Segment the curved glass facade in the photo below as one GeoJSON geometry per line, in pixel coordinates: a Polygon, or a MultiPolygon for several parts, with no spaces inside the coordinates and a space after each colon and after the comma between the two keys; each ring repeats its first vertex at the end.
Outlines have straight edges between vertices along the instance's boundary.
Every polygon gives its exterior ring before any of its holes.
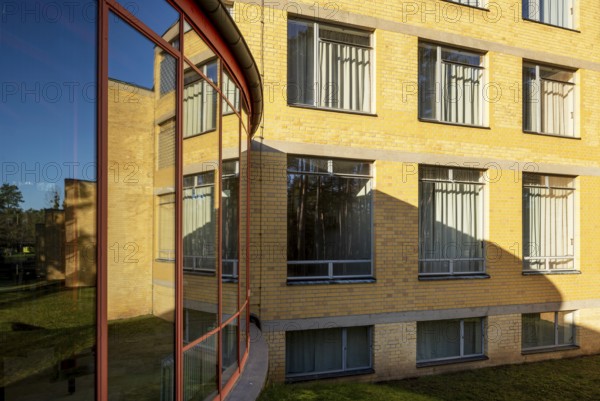
{"type": "Polygon", "coordinates": [[[224,44],[223,33],[239,34],[232,20],[218,20],[201,8],[211,2],[152,0],[137,3],[109,0],[83,3],[23,1],[3,4],[0,27],[1,71],[0,136],[0,400],[209,400],[224,398],[244,368],[249,349],[248,270],[248,146],[257,116],[256,97],[248,88],[256,84],[237,63],[241,56],[224,44]]]}

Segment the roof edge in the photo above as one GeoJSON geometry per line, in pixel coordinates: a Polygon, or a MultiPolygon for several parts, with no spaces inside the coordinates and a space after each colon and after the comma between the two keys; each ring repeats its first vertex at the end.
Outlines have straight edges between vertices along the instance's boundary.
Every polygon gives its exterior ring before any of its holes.
{"type": "Polygon", "coordinates": [[[243,72],[248,87],[250,91],[251,105],[251,110],[250,123],[251,129],[248,135],[252,136],[258,128],[262,117],[264,104],[263,99],[262,82],[259,70],[255,60],[237,25],[225,7],[221,0],[197,0],[196,2],[222,36],[243,72]]]}

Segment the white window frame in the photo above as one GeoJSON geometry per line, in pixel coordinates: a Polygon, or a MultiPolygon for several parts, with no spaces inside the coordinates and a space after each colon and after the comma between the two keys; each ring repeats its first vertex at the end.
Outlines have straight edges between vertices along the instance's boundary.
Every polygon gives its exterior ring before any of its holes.
{"type": "Polygon", "coordinates": [[[314,93],[313,104],[302,103],[288,98],[288,104],[298,106],[308,106],[328,110],[339,110],[351,113],[358,113],[367,114],[374,113],[375,85],[374,69],[375,60],[374,43],[373,33],[369,31],[356,29],[322,22],[297,19],[290,16],[289,21],[298,23],[302,23],[313,26],[313,79],[314,77],[313,87],[314,93]],[[350,34],[369,38],[369,46],[345,43],[358,48],[369,49],[370,55],[370,74],[369,91],[370,103],[367,110],[354,110],[345,108],[326,106],[321,98],[321,88],[322,90],[320,67],[319,69],[320,57],[320,48],[319,44],[322,42],[339,43],[332,40],[322,40],[319,33],[320,27],[325,27],[329,30],[335,31],[346,32],[350,34]]]}
{"type": "MultiPolygon", "coordinates": [[[[522,338],[522,351],[539,350],[553,348],[567,347],[576,345],[577,341],[576,337],[577,333],[576,316],[576,311],[571,310],[569,311],[553,311],[548,312],[532,313],[533,314],[550,313],[554,313],[554,344],[550,346],[546,345],[531,347],[524,347],[522,338]],[[559,318],[558,320],[559,313],[563,313],[566,315],[570,315],[570,323],[573,337],[572,338],[572,342],[568,343],[559,343],[559,318]]],[[[523,316],[527,314],[522,314],[522,329],[521,331],[522,337],[526,335],[525,331],[525,327],[523,323],[523,316]]]]}
{"type": "MultiPolygon", "coordinates": [[[[485,240],[486,226],[486,184],[484,180],[484,174],[482,174],[479,182],[463,181],[454,180],[454,167],[436,166],[431,166],[423,165],[421,168],[433,167],[438,168],[443,168],[449,171],[449,180],[425,179],[419,177],[419,205],[422,194],[421,182],[443,182],[457,184],[479,185],[482,187],[481,202],[481,216],[475,216],[480,222],[482,239],[481,237],[482,258],[458,258],[454,259],[448,258],[421,258],[421,250],[422,242],[420,237],[419,240],[419,276],[425,277],[430,276],[460,276],[485,275],[487,267],[486,258],[485,240]],[[464,261],[462,260],[482,261],[482,271],[474,272],[454,272],[453,266],[455,261],[464,261]],[[449,272],[439,272],[427,273],[421,272],[421,262],[440,262],[442,261],[449,261],[449,272]]],[[[419,224],[419,236],[421,235],[421,228],[419,224]]],[[[461,167],[460,170],[470,170],[461,167]]],[[[419,215],[419,222],[422,220],[419,215]]],[[[477,172],[482,170],[473,170],[477,172]]],[[[419,214],[422,212],[419,209],[419,214]]]]}
{"type": "MultiPolygon", "coordinates": [[[[422,360],[417,359],[418,364],[422,363],[437,362],[449,361],[475,357],[480,357],[485,355],[486,349],[486,326],[487,326],[485,317],[472,317],[474,318],[456,319],[446,319],[440,321],[447,322],[453,322],[460,321],[460,352],[458,356],[455,356],[439,358],[422,359],[422,360]],[[464,350],[464,321],[470,319],[479,319],[481,326],[481,353],[471,354],[465,355],[464,350]]],[[[417,336],[419,335],[417,326],[417,336]]],[[[430,321],[426,321],[421,323],[426,323],[430,321]]],[[[440,336],[444,335],[444,333],[441,333],[440,336]]],[[[417,350],[417,357],[418,355],[418,349],[417,350]]],[[[437,338],[437,332],[436,335],[437,338]]]]}
{"type": "MultiPolygon", "coordinates": [[[[321,260],[287,260],[289,274],[289,266],[297,265],[316,264],[327,264],[328,268],[328,274],[319,276],[290,276],[287,273],[287,281],[327,280],[362,279],[369,279],[373,277],[374,232],[374,221],[373,198],[372,196],[370,208],[371,212],[370,218],[371,236],[371,242],[370,259],[349,259],[331,260],[327,259],[321,260]],[[369,274],[355,275],[334,275],[334,265],[340,263],[346,264],[359,263],[370,263],[370,270],[369,274]]],[[[365,184],[365,189],[373,190],[373,184],[374,180],[373,171],[373,164],[369,162],[355,161],[361,163],[370,163],[370,175],[355,175],[339,173],[335,173],[333,169],[333,159],[321,159],[327,162],[327,173],[307,172],[303,171],[301,172],[287,171],[285,175],[294,174],[323,175],[338,175],[343,177],[364,178],[369,178],[369,181],[365,184]]],[[[307,159],[320,159],[307,156],[303,157],[307,159]]],[[[304,156],[296,156],[301,158],[304,156]]]]}
{"type": "Polygon", "coordinates": [[[578,90],[576,79],[576,71],[563,68],[552,67],[540,64],[526,62],[523,65],[523,71],[527,68],[535,68],[535,79],[531,82],[532,88],[529,90],[534,93],[531,98],[527,100],[527,91],[524,89],[528,82],[523,82],[524,87],[523,94],[523,128],[525,132],[531,132],[548,135],[571,138],[578,138],[579,136],[577,128],[578,114],[577,100],[578,90]],[[567,105],[571,110],[571,133],[562,133],[552,132],[542,127],[542,123],[546,115],[542,103],[542,89],[545,82],[554,82],[573,87],[572,105],[567,105]],[[540,70],[549,71],[561,72],[572,75],[570,81],[561,81],[541,78],[540,70]],[[526,116],[531,116],[534,112],[531,108],[535,108],[536,125],[537,129],[528,129],[526,126],[526,116]]]}
{"type": "MultiPolygon", "coordinates": [[[[573,195],[569,206],[571,209],[571,215],[573,219],[570,223],[571,228],[573,233],[573,237],[569,239],[573,247],[573,254],[561,256],[523,256],[523,271],[533,273],[546,272],[577,271],[576,262],[576,236],[575,232],[576,228],[575,199],[577,192],[576,193],[575,177],[566,177],[572,180],[572,187],[556,186],[550,186],[550,177],[557,175],[539,174],[527,173],[529,174],[544,177],[545,186],[533,185],[526,185],[523,179],[523,188],[541,188],[550,190],[554,189],[565,190],[570,190],[573,195]],[[572,260],[573,269],[550,269],[550,262],[553,260],[572,260]],[[527,268],[529,260],[544,260],[545,269],[531,269],[527,268]]],[[[523,229],[523,247],[531,247],[531,243],[528,232],[527,234],[523,229]]],[[[525,205],[523,205],[523,222],[525,219],[525,205]]],[[[527,202],[524,192],[522,201],[527,202]]]]}
{"type": "Polygon", "coordinates": [[[286,371],[285,375],[286,379],[290,379],[317,376],[343,374],[351,374],[354,372],[364,371],[373,368],[373,326],[355,326],[358,327],[366,327],[368,331],[368,340],[369,364],[368,366],[353,368],[347,368],[347,354],[348,350],[347,345],[347,330],[355,327],[338,327],[340,328],[333,327],[315,330],[319,330],[337,329],[341,331],[342,341],[341,340],[342,353],[342,360],[341,362],[342,368],[338,370],[318,371],[319,372],[287,374],[287,357],[286,360],[286,371]]]}
{"type": "MultiPolygon", "coordinates": [[[[486,87],[488,80],[487,56],[484,52],[469,50],[428,42],[419,42],[419,48],[431,48],[436,50],[435,83],[435,117],[422,117],[421,105],[419,99],[419,118],[423,121],[433,121],[447,124],[478,127],[488,127],[488,102],[484,96],[484,88],[486,87]],[[447,51],[467,54],[480,57],[480,62],[479,66],[467,65],[466,66],[480,70],[482,75],[479,92],[479,99],[481,106],[479,112],[479,116],[480,124],[473,124],[448,121],[442,118],[442,109],[446,103],[442,86],[442,63],[446,64],[465,65],[461,63],[445,61],[442,60],[442,51],[447,51]]],[[[419,80],[422,74],[421,67],[419,61],[419,80]]]]}
{"type": "Polygon", "coordinates": [[[562,24],[558,23],[554,23],[544,20],[541,12],[542,2],[550,2],[554,0],[523,0],[522,7],[522,15],[523,19],[561,28],[574,30],[576,25],[576,10],[577,0],[556,0],[568,3],[564,7],[568,12],[567,16],[563,15],[562,19],[567,21],[562,24]]]}

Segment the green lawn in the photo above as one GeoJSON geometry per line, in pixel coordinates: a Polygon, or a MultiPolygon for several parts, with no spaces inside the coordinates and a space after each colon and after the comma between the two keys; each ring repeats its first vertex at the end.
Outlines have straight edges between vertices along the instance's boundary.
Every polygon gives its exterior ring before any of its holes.
{"type": "Polygon", "coordinates": [[[517,365],[480,369],[470,371],[374,384],[355,383],[350,379],[348,383],[326,381],[284,385],[278,384],[268,386],[258,401],[345,401],[349,400],[422,401],[446,400],[451,401],[483,400],[522,401],[531,401],[600,400],[600,355],[594,356],[517,365]]]}

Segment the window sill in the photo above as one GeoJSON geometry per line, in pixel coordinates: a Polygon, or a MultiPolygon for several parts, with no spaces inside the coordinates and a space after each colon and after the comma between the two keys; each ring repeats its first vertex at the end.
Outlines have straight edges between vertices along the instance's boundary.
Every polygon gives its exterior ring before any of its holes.
{"type": "Polygon", "coordinates": [[[537,132],[535,131],[523,130],[523,133],[532,135],[536,135],[550,137],[566,139],[577,140],[581,140],[581,136],[567,136],[549,133],[537,132]]]}
{"type": "Polygon", "coordinates": [[[556,352],[560,351],[575,350],[581,348],[577,345],[569,344],[571,345],[563,345],[557,346],[547,347],[532,349],[526,349],[522,350],[521,354],[526,355],[542,353],[556,352]]]}
{"type": "Polygon", "coordinates": [[[421,362],[417,362],[416,365],[417,368],[424,368],[429,367],[446,365],[471,362],[487,360],[490,359],[485,355],[476,355],[474,356],[453,358],[451,359],[437,360],[421,362]]]}
{"type": "Polygon", "coordinates": [[[488,126],[478,125],[474,125],[457,123],[442,121],[419,117],[418,120],[421,122],[438,124],[445,125],[462,127],[469,128],[473,128],[486,130],[490,130],[492,129],[488,126]]]}
{"type": "Polygon", "coordinates": [[[487,274],[472,274],[470,275],[419,275],[418,280],[421,281],[432,281],[455,280],[460,280],[467,279],[465,280],[478,279],[488,279],[492,277],[487,274]]]}
{"type": "Polygon", "coordinates": [[[347,371],[314,374],[306,375],[290,377],[286,377],[285,382],[288,383],[292,383],[304,381],[323,379],[362,375],[371,374],[375,373],[375,370],[372,368],[367,368],[363,369],[347,371]]]}
{"type": "Polygon", "coordinates": [[[539,24],[541,25],[553,27],[576,33],[581,33],[581,31],[573,28],[565,27],[548,23],[547,22],[539,21],[523,17],[523,21],[539,24]]]}
{"type": "Polygon", "coordinates": [[[544,275],[576,275],[581,274],[581,271],[577,270],[527,270],[522,272],[522,275],[527,276],[544,275]]]}
{"type": "Polygon", "coordinates": [[[321,107],[303,104],[289,103],[288,104],[289,107],[307,109],[334,112],[346,114],[357,115],[363,116],[378,117],[378,115],[374,113],[368,112],[357,111],[334,108],[321,107]]]}
{"type": "Polygon", "coordinates": [[[483,11],[488,12],[490,11],[489,8],[480,7],[467,4],[459,3],[455,1],[451,0],[442,0],[449,3],[455,4],[459,6],[463,6],[466,7],[483,11]]]}
{"type": "Polygon", "coordinates": [[[376,278],[359,278],[355,279],[347,278],[345,279],[318,279],[312,280],[308,279],[298,280],[287,280],[287,286],[308,285],[312,285],[335,284],[365,284],[376,283],[376,278]]]}

